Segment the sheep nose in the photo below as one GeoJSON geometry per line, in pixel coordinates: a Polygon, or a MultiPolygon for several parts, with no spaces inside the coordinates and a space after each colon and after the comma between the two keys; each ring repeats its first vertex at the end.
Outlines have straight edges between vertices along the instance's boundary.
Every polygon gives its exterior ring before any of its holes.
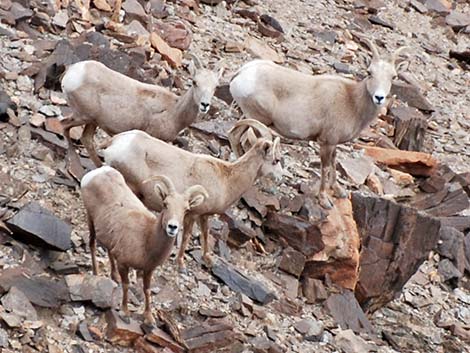
{"type": "Polygon", "coordinates": [[[167,234],[172,237],[176,236],[178,232],[178,226],[177,224],[173,224],[169,223],[168,225],[167,223],[167,234]]]}
{"type": "Polygon", "coordinates": [[[385,98],[383,95],[374,95],[375,100],[377,104],[381,104],[385,98]]]}
{"type": "Polygon", "coordinates": [[[200,103],[201,109],[202,112],[207,112],[209,109],[210,103],[202,102],[200,103]]]}

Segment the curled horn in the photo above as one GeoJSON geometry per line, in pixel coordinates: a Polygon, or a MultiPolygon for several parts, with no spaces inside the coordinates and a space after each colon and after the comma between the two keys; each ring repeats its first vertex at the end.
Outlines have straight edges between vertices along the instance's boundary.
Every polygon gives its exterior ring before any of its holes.
{"type": "Polygon", "coordinates": [[[198,56],[194,55],[196,54],[189,53],[189,55],[192,59],[194,63],[196,68],[199,69],[201,69],[203,67],[201,62],[198,56]]]}
{"type": "Polygon", "coordinates": [[[262,123],[256,120],[252,119],[245,119],[238,122],[229,130],[228,134],[228,138],[232,149],[237,157],[237,158],[241,156],[247,150],[246,148],[244,152],[243,146],[247,141],[254,145],[254,142],[251,142],[252,138],[251,138],[253,133],[256,138],[262,137],[268,139],[272,141],[274,136],[279,136],[276,132],[266,126],[262,123]]]}
{"type": "Polygon", "coordinates": [[[405,46],[403,46],[399,48],[392,54],[391,59],[392,64],[395,64],[396,59],[402,54],[402,52],[410,48],[411,47],[405,46]]]}
{"type": "MultiPolygon", "coordinates": [[[[172,194],[176,192],[173,182],[167,177],[163,175],[156,175],[158,176],[153,176],[143,181],[143,185],[151,181],[153,181],[163,186],[167,190],[163,190],[167,195],[172,194]]],[[[157,185],[155,185],[155,188],[157,188],[157,185]]]]}
{"type": "Polygon", "coordinates": [[[380,55],[376,45],[370,40],[367,38],[361,38],[362,41],[368,46],[372,53],[373,54],[372,57],[373,61],[374,59],[376,60],[380,58],[380,55]]]}
{"type": "Polygon", "coordinates": [[[273,161],[279,160],[281,156],[280,155],[280,137],[276,137],[274,140],[272,151],[273,156],[273,161]]]}
{"type": "Polygon", "coordinates": [[[203,186],[199,185],[193,185],[185,190],[185,196],[189,198],[189,199],[196,195],[202,195],[206,200],[209,196],[209,195],[207,191],[203,186]]]}

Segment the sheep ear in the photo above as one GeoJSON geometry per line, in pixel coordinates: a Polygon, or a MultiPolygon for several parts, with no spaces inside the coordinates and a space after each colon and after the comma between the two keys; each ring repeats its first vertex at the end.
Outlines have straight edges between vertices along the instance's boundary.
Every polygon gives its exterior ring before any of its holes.
{"type": "Polygon", "coordinates": [[[409,67],[410,63],[408,61],[404,60],[397,64],[396,65],[396,72],[399,73],[406,71],[409,67]]]}
{"type": "Polygon", "coordinates": [[[203,186],[199,185],[195,185],[187,189],[185,193],[188,195],[189,209],[192,209],[200,205],[209,197],[207,192],[205,188],[203,186]]]}
{"type": "Polygon", "coordinates": [[[266,139],[263,143],[263,151],[265,155],[267,155],[270,149],[273,145],[273,143],[267,140],[266,139]]]}

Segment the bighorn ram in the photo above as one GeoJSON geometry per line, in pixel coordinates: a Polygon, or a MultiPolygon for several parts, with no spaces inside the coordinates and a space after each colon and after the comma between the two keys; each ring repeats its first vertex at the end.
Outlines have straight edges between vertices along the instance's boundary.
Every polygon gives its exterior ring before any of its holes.
{"type": "Polygon", "coordinates": [[[122,175],[116,170],[108,166],[104,166],[88,173],[81,179],[81,187],[82,197],[87,211],[90,236],[90,247],[92,258],[93,273],[97,275],[96,250],[96,239],[107,249],[110,256],[111,269],[113,279],[118,279],[117,270],[121,278],[123,291],[122,308],[125,314],[129,314],[127,305],[129,280],[128,275],[129,267],[143,270],[143,285],[145,296],[145,307],[144,316],[145,322],[150,324],[154,323],[150,307],[150,284],[153,271],[158,266],[164,263],[171,253],[175,238],[182,229],[183,220],[187,212],[202,205],[207,196],[206,190],[201,185],[195,185],[185,189],[180,193],[176,192],[173,184],[170,179],[164,176],[155,176],[151,178],[153,186],[152,192],[164,201],[164,206],[160,215],[156,216],[150,212],[128,187],[122,175]]]}
{"type": "Polygon", "coordinates": [[[152,185],[141,183],[154,174],[165,174],[173,180],[177,191],[181,191],[192,185],[201,184],[208,192],[208,197],[205,203],[191,210],[185,218],[183,240],[177,259],[180,270],[185,271],[184,258],[184,252],[189,240],[194,222],[198,219],[201,230],[203,251],[203,257],[207,264],[211,263],[208,246],[208,219],[210,215],[223,213],[249,189],[258,177],[272,173],[276,177],[280,177],[282,168],[278,159],[279,137],[274,142],[264,139],[259,139],[247,153],[233,163],[227,162],[207,155],[191,153],[152,137],[144,132],[136,130],[114,136],[109,147],[104,150],[105,162],[120,171],[133,191],[142,198],[144,204],[149,208],[158,211],[164,206],[162,198],[153,192],[152,185]]]}
{"type": "Polygon", "coordinates": [[[378,50],[371,41],[364,39],[373,54],[368,70],[369,76],[359,82],[333,75],[324,75],[312,76],[262,60],[255,60],[242,66],[230,83],[230,92],[246,117],[257,120],[269,126],[273,125],[276,131],[287,138],[316,140],[320,144],[321,176],[319,195],[320,204],[326,208],[331,208],[332,204],[326,192],[326,183],[337,197],[346,197],[346,192],[336,181],[336,145],[353,140],[377,115],[384,105],[390,92],[392,81],[397,75],[395,60],[404,48],[399,48],[390,58],[380,57],[378,50]]]}
{"type": "Polygon", "coordinates": [[[97,61],[84,61],[71,65],[66,72],[61,82],[63,91],[73,112],[71,117],[63,119],[64,134],[69,144],[68,153],[70,158],[78,158],[70,137],[70,129],[75,126],[85,125],[81,140],[92,160],[97,167],[102,165],[93,144],[93,138],[95,130],[98,126],[110,135],[134,129],[142,130],[157,138],[167,141],[173,141],[179,132],[195,121],[198,112],[207,113],[216,87],[223,72],[223,68],[217,73],[202,68],[198,59],[194,57],[197,68],[191,72],[193,79],[192,87],[182,96],[178,96],[161,86],[142,83],[110,69],[97,61]]]}

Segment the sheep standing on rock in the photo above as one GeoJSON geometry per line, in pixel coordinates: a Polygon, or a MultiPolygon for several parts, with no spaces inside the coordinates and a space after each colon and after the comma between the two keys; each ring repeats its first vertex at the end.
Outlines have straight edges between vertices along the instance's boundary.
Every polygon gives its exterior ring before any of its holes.
{"type": "Polygon", "coordinates": [[[234,99],[246,117],[257,120],[269,126],[273,126],[276,131],[288,138],[296,139],[317,140],[320,146],[321,178],[319,193],[319,202],[325,208],[332,208],[332,203],[327,194],[327,186],[334,191],[335,196],[343,198],[348,195],[338,183],[336,176],[336,146],[356,138],[360,133],[377,115],[386,102],[391,89],[392,81],[397,75],[395,60],[404,48],[399,49],[389,57],[381,57],[376,47],[371,41],[364,39],[373,54],[368,70],[369,76],[359,82],[334,75],[308,75],[265,60],[256,60],[243,65],[230,83],[230,91],[234,99]]]}
{"type": "Polygon", "coordinates": [[[154,183],[154,192],[165,202],[161,213],[157,216],[148,210],[127,185],[121,173],[107,165],[87,173],[81,180],[82,197],[87,211],[90,236],[90,247],[92,258],[93,273],[96,275],[98,271],[96,260],[96,239],[108,250],[111,266],[112,277],[117,281],[119,271],[123,290],[122,308],[125,314],[129,315],[127,304],[129,279],[128,274],[129,268],[143,270],[143,285],[145,297],[145,306],[144,317],[146,323],[153,324],[154,320],[150,308],[150,286],[152,274],[155,268],[164,263],[171,253],[176,236],[183,231],[183,221],[186,213],[203,204],[208,195],[205,189],[198,184],[185,189],[182,193],[178,193],[170,179],[164,176],[155,176],[149,179],[154,183]]]}
{"type": "Polygon", "coordinates": [[[195,121],[199,112],[208,113],[213,95],[223,71],[221,68],[218,73],[202,68],[199,60],[194,58],[196,69],[192,71],[192,86],[183,96],[178,96],[169,90],[163,87],[140,82],[108,68],[104,65],[95,61],[84,61],[71,65],[67,70],[61,82],[62,89],[73,112],[72,116],[62,120],[64,135],[68,142],[68,157],[78,160],[78,156],[73,146],[70,136],[70,128],[77,126],[85,125],[81,140],[94,164],[99,167],[102,163],[96,152],[93,142],[94,131],[99,127],[110,135],[134,129],[142,130],[157,138],[167,141],[173,141],[181,130],[187,127],[195,121]]]}

